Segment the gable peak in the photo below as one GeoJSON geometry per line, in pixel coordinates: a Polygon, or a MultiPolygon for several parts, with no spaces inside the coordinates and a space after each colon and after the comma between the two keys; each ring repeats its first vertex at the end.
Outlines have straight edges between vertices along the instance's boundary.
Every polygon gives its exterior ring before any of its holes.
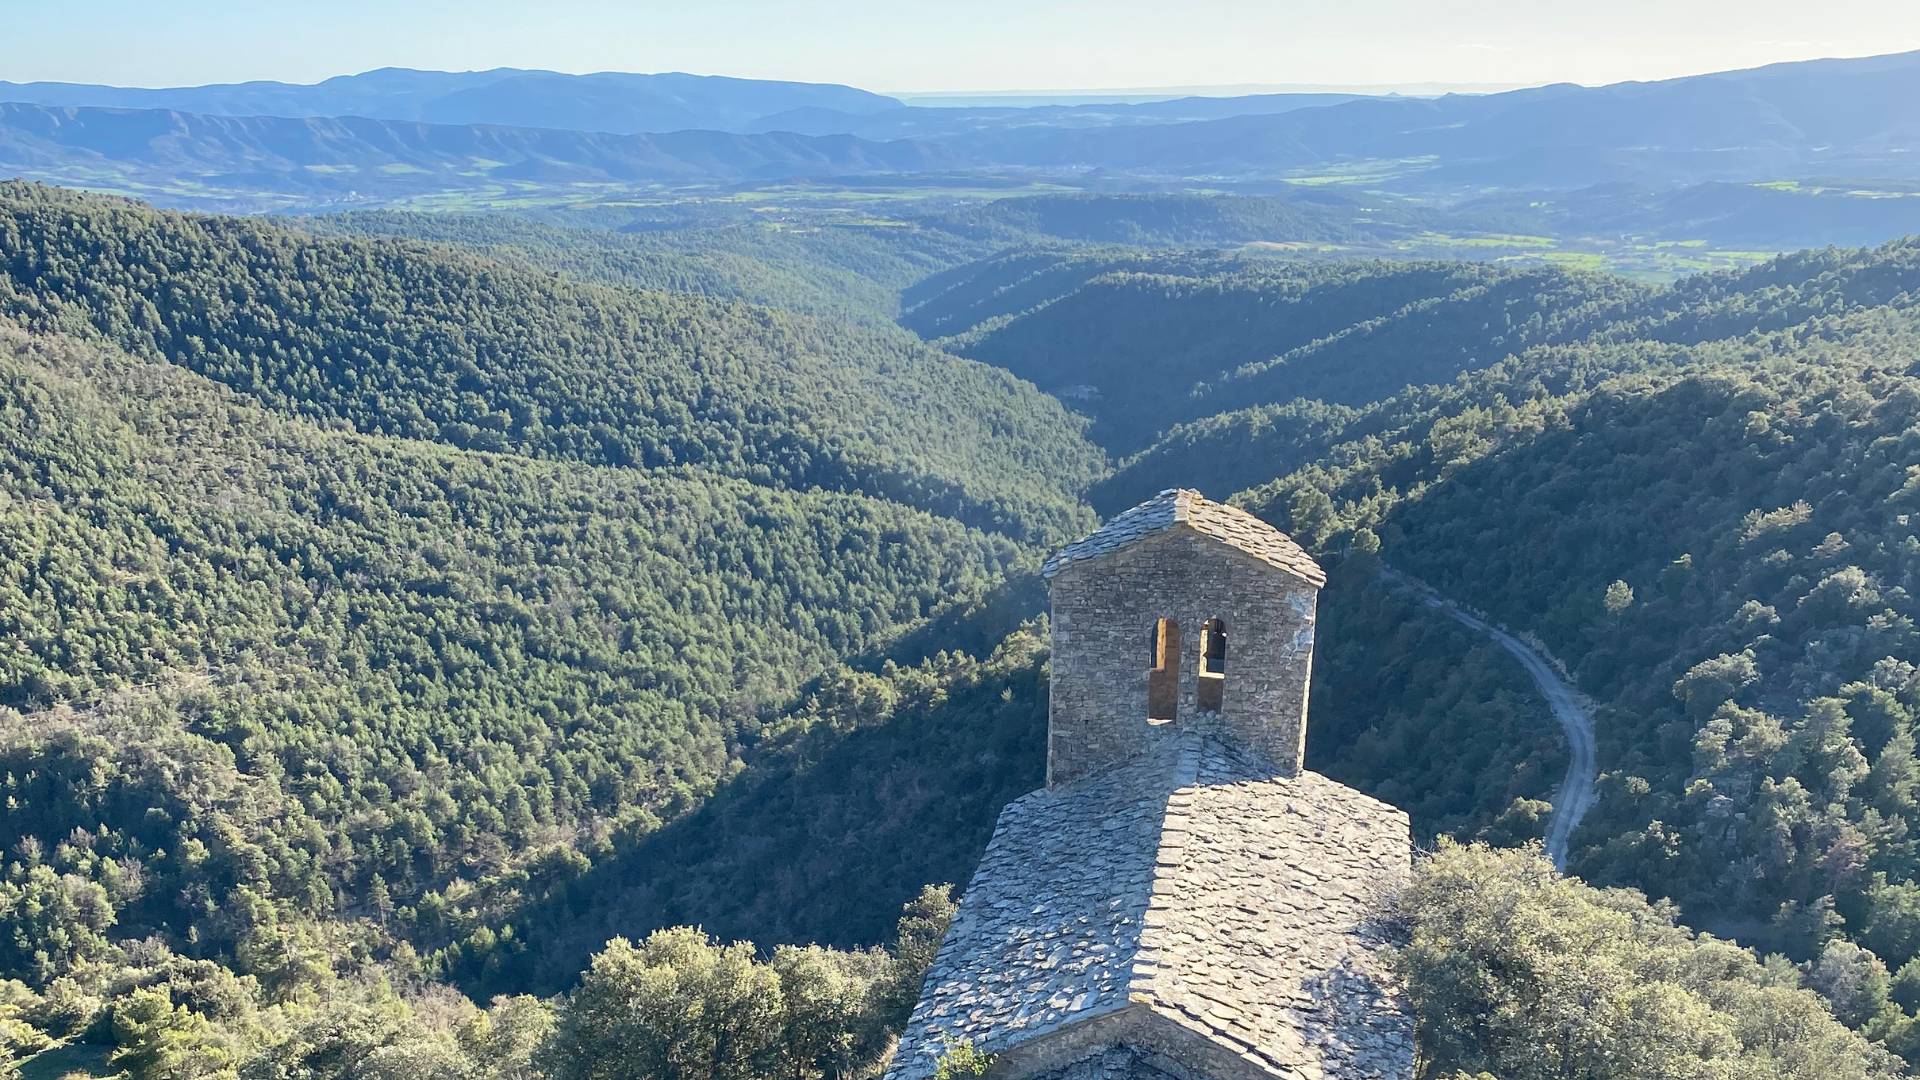
{"type": "Polygon", "coordinates": [[[1184,526],[1320,588],[1325,584],[1325,573],[1313,558],[1286,534],[1251,513],[1228,504],[1208,499],[1197,490],[1173,487],[1113,517],[1094,532],[1060,550],[1042,566],[1042,576],[1050,578],[1071,565],[1112,554],[1158,534],[1184,526]]]}

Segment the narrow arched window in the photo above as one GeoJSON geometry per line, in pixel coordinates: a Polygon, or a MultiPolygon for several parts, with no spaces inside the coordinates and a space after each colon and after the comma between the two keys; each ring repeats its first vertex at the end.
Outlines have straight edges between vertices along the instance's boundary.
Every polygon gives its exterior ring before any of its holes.
{"type": "Polygon", "coordinates": [[[1180,635],[1178,623],[1169,617],[1156,620],[1150,631],[1147,716],[1150,723],[1164,723],[1177,719],[1180,657],[1180,635]]]}
{"type": "Polygon", "coordinates": [[[1197,691],[1197,706],[1204,710],[1219,711],[1223,706],[1225,677],[1227,666],[1227,628],[1223,619],[1213,618],[1203,625],[1201,659],[1197,691]]]}

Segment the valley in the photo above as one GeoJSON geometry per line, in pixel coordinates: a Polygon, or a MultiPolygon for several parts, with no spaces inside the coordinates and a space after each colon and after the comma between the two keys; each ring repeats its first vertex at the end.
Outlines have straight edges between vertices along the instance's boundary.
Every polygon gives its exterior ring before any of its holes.
{"type": "Polygon", "coordinates": [[[1302,92],[1103,103],[932,108],[838,84],[500,69],[164,88],[0,82],[0,221],[0,1078],[452,1080],[874,1080],[883,1070],[1004,805],[1047,784],[1052,633],[1043,560],[1156,492],[1191,487],[1284,531],[1323,567],[1304,767],[1405,812],[1419,856],[1381,931],[1419,1032],[1422,1079],[1896,1077],[1920,1063],[1920,239],[1911,111],[1920,53],[1641,82],[1436,96],[1302,92]]]}

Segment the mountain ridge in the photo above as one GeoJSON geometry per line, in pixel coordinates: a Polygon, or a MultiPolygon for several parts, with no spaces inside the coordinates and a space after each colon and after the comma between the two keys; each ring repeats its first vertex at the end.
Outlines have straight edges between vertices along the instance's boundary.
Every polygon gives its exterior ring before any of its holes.
{"type": "Polygon", "coordinates": [[[1586,87],[1565,84],[1486,95],[1449,95],[1433,99],[1372,99],[1263,117],[1239,117],[1126,131],[1096,130],[1050,140],[1021,132],[976,135],[948,141],[963,153],[1034,167],[1154,168],[1163,172],[1306,168],[1347,159],[1386,161],[1437,158],[1436,165],[1409,165],[1415,185],[1462,186],[1477,183],[1583,186],[1605,180],[1635,180],[1655,173],[1671,181],[1765,178],[1821,170],[1912,175],[1916,166],[1892,151],[1920,142],[1920,123],[1902,104],[1920,94],[1920,52],[1857,60],[1807,62],[1641,83],[1586,87]],[[1808,111],[1843,91],[1847,107],[1808,111]]]}
{"type": "Polygon", "coordinates": [[[43,105],[165,109],[209,115],[296,118],[352,116],[399,121],[536,127],[637,135],[696,129],[740,130],[762,117],[809,106],[832,108],[852,115],[902,105],[898,100],[844,85],[670,72],[644,73],[605,71],[582,74],[507,67],[459,73],[387,66],[305,85],[268,80],[183,87],[146,88],[63,82],[0,83],[0,100],[43,105]]]}
{"type": "Polygon", "coordinates": [[[59,180],[122,175],[127,183],[249,197],[354,201],[510,182],[621,185],[831,176],[848,173],[924,172],[944,164],[940,153],[918,143],[874,143],[846,136],[746,135],[704,131],[625,135],[486,125],[444,125],[354,117],[225,117],[161,110],[0,104],[0,166],[59,180]]]}
{"type": "MultiPolygon", "coordinates": [[[[1920,118],[1904,103],[1920,98],[1920,52],[1861,59],[1804,62],[1660,81],[1591,87],[1556,85],[1496,94],[1296,100],[1288,97],[1072,108],[966,111],[896,109],[878,96],[856,97],[849,107],[769,100],[731,114],[675,112],[665,132],[623,134],[577,127],[606,127],[624,83],[562,108],[536,105],[542,94],[580,87],[580,77],[514,72],[504,82],[484,72],[452,95],[479,95],[449,112],[402,108],[411,118],[226,116],[92,104],[0,103],[0,167],[43,179],[121,189],[218,207],[253,201],[397,200],[431,193],[521,186],[715,184],[813,177],[952,172],[1124,179],[1135,184],[1204,178],[1267,182],[1340,182],[1365,175],[1369,187],[1405,193],[1485,195],[1488,189],[1577,189],[1610,182],[1667,185],[1862,177],[1910,183],[1920,178],[1920,118]],[[760,130],[778,116],[809,133],[760,130]],[[1255,110],[1220,118],[1206,110],[1255,110]]],[[[405,82],[424,74],[397,69],[380,75],[405,82]]]]}

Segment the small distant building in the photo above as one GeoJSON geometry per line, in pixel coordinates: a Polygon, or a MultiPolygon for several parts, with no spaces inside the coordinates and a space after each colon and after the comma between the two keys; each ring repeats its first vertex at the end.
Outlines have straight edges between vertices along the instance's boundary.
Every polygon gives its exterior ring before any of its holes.
{"type": "Polygon", "coordinates": [[[1299,1080],[1303,1078],[1412,1078],[1413,1022],[1384,963],[1383,905],[1410,871],[1410,829],[1404,812],[1303,768],[1307,697],[1321,567],[1285,535],[1251,515],[1188,490],[1171,490],[1120,515],[1049,560],[1053,643],[1047,786],[1007,806],[923,987],[887,1080],[925,1080],[951,1045],[966,1041],[995,1056],[994,1075],[1005,1080],[1299,1080]]]}

